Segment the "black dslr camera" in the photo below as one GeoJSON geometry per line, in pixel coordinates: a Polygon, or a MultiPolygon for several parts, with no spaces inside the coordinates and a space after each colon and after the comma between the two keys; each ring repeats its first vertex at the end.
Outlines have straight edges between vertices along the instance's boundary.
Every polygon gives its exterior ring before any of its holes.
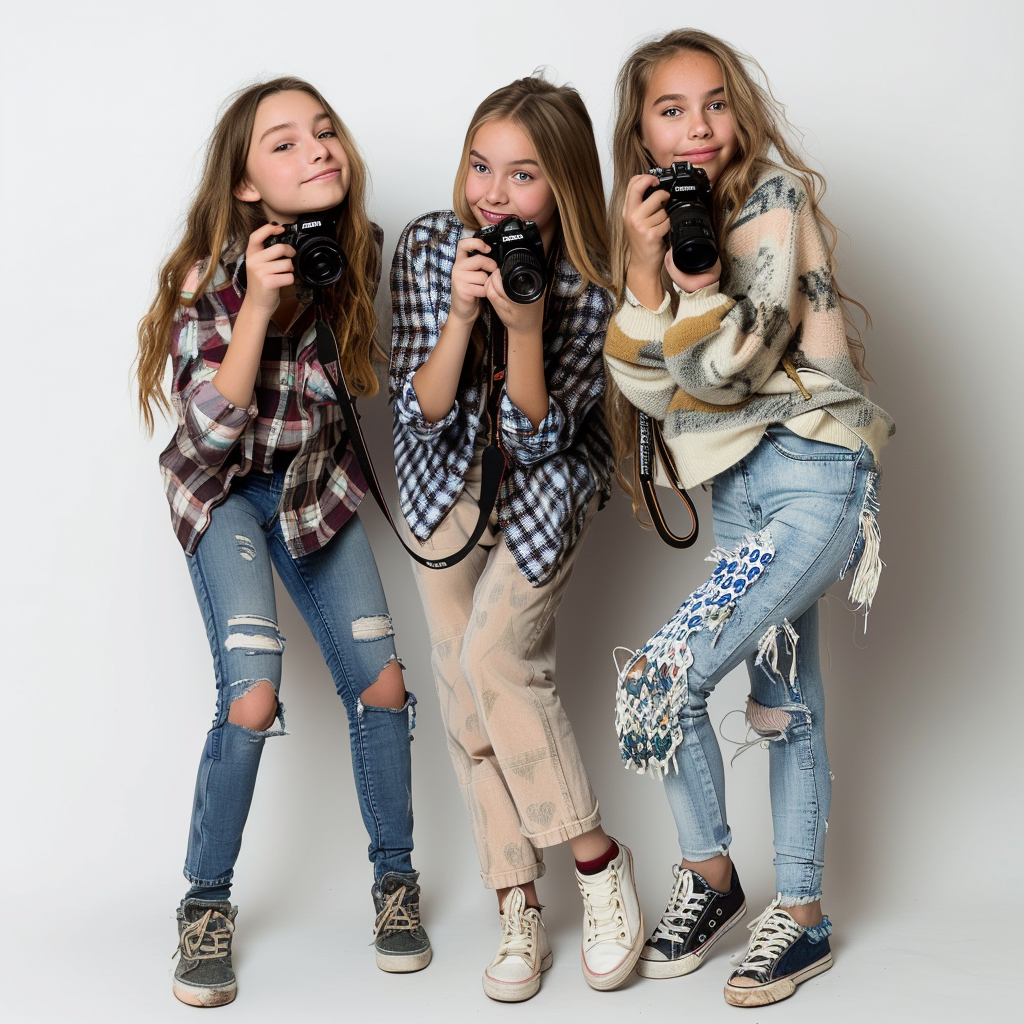
{"type": "Polygon", "coordinates": [[[308,215],[291,224],[284,225],[285,233],[267,238],[264,243],[265,248],[281,243],[292,245],[296,249],[293,265],[298,278],[311,287],[324,288],[339,280],[347,267],[347,259],[336,239],[337,225],[341,210],[340,205],[329,210],[308,215]]]}
{"type": "Polygon", "coordinates": [[[543,242],[535,223],[510,216],[499,223],[482,228],[475,236],[490,245],[491,251],[488,255],[498,263],[505,292],[511,300],[521,304],[532,303],[543,296],[546,287],[545,256],[543,242]]]}
{"type": "Polygon", "coordinates": [[[669,169],[652,168],[648,173],[659,178],[659,184],[648,188],[643,195],[644,201],[658,190],[668,191],[670,198],[666,206],[670,219],[669,237],[675,266],[684,274],[699,274],[713,267],[719,256],[712,217],[713,207],[711,185],[706,172],[686,161],[673,163],[669,169]]]}

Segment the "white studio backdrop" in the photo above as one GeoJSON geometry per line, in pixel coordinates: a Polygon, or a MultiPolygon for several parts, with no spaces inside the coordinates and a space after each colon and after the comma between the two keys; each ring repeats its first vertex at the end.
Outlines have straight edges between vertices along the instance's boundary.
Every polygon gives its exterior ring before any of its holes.
{"type": "MultiPolygon", "coordinates": [[[[0,254],[6,331],[3,601],[5,605],[4,874],[8,887],[2,998],[18,1020],[158,1019],[179,1013],[166,984],[195,768],[215,704],[210,655],[182,555],[170,529],[155,459],[172,432],[162,423],[151,441],[139,430],[129,378],[137,322],[151,300],[157,266],[176,240],[218,107],[234,89],[260,78],[293,73],[315,82],[347,122],[372,172],[371,213],[384,227],[386,267],[402,226],[426,210],[446,208],[467,121],[487,93],[542,66],[578,88],[591,109],[609,190],[613,81],[622,58],[639,39],[690,23],[722,36],[759,59],[829,186],[824,208],[840,229],[840,282],[870,309],[875,328],[865,334],[875,399],[896,418],[898,435],[884,454],[880,519],[886,568],[866,636],[837,586],[823,616],[830,758],[835,775],[825,905],[837,925],[838,969],[776,1015],[821,1008],[896,1020],[914,1007],[951,1020],[992,998],[994,980],[1014,968],[992,958],[1020,912],[1020,545],[1014,526],[1019,507],[1020,306],[1021,8],[1008,0],[956,5],[868,1],[848,6],[742,0],[726,5],[402,3],[216,2],[190,7],[105,1],[16,6],[4,14],[2,195],[10,202],[0,254]],[[993,955],[977,961],[962,922],[978,904],[973,940],[988,935],[993,955]],[[900,979],[932,971],[949,988],[901,989],[900,979]],[[881,971],[892,989],[871,1001],[881,971]]],[[[309,632],[282,590],[278,618],[288,642],[282,691],[291,736],[268,743],[236,878],[240,933],[253,949],[235,1012],[333,1020],[330,976],[304,1014],[288,969],[258,957],[343,942],[347,959],[330,967],[354,982],[337,1006],[383,1005],[396,991],[368,959],[370,870],[351,780],[344,712],[309,632]]],[[[559,685],[610,831],[634,848],[647,917],[659,915],[679,850],[660,785],[622,770],[612,727],[614,644],[639,646],[703,577],[711,535],[708,495],[696,492],[704,530],[697,548],[677,554],[635,525],[620,491],[593,526],[559,617],[559,685]]],[[[486,1002],[476,982],[497,938],[434,700],[427,635],[407,559],[370,502],[363,517],[384,579],[410,688],[420,697],[414,759],[417,855],[436,964],[399,989],[424,1019],[483,1019],[509,1011],[486,1002]]],[[[735,857],[754,913],[773,895],[766,752],[755,747],[727,771],[735,857]]],[[[593,1000],[569,962],[529,1009],[536,1019],[610,1019],[679,1002],[669,989],[648,982],[593,1000]]],[[[566,852],[557,850],[542,886],[550,928],[572,958],[579,905],[566,852]]],[[[364,404],[364,428],[394,498],[389,413],[383,397],[364,404]]],[[[725,960],[687,992],[717,1020],[725,960]]],[[[744,705],[743,672],[730,676],[711,700],[714,719],[744,705]]],[[[730,716],[724,733],[741,739],[741,715],[730,716]]],[[[378,306],[388,325],[386,282],[378,306]]]]}

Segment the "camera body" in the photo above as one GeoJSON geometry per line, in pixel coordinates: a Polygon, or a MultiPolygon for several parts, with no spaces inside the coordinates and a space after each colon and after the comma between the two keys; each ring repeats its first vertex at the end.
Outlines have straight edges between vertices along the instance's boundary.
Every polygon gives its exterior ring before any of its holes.
{"type": "Polygon", "coordinates": [[[341,278],[347,266],[347,259],[336,238],[337,226],[341,211],[340,205],[326,211],[309,214],[298,219],[293,223],[283,225],[285,233],[267,238],[264,243],[265,248],[278,244],[290,244],[297,251],[293,261],[295,273],[300,280],[311,287],[322,288],[333,284],[341,278]]]}
{"type": "Polygon", "coordinates": [[[713,221],[713,205],[711,184],[705,171],[686,161],[680,161],[665,169],[656,167],[647,172],[659,178],[659,184],[648,188],[643,195],[644,200],[659,190],[667,191],[670,197],[666,207],[670,220],[669,238],[675,266],[684,274],[699,274],[713,267],[719,256],[713,221]]]}
{"type": "Polygon", "coordinates": [[[545,266],[546,260],[542,238],[535,222],[522,220],[511,215],[499,223],[482,228],[475,236],[489,245],[491,250],[488,254],[499,265],[504,290],[511,300],[521,304],[528,304],[536,301],[543,296],[547,284],[545,266]]]}

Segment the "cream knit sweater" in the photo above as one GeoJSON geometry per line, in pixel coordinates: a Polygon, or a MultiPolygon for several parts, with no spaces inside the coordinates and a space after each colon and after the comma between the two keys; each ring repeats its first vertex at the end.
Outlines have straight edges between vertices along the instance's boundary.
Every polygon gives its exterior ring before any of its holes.
{"type": "Polygon", "coordinates": [[[690,487],[707,480],[738,462],[758,444],[768,423],[782,423],[800,435],[855,449],[864,441],[876,456],[895,429],[890,417],[867,399],[865,387],[850,358],[842,311],[828,267],[828,252],[802,182],[787,171],[773,167],[763,175],[724,242],[722,282],[693,293],[680,292],[678,310],[673,317],[668,294],[657,312],[630,301],[617,310],[606,335],[605,356],[609,371],[628,401],[661,422],[681,486],[690,487]],[[785,356],[790,372],[780,366],[785,356]]]}

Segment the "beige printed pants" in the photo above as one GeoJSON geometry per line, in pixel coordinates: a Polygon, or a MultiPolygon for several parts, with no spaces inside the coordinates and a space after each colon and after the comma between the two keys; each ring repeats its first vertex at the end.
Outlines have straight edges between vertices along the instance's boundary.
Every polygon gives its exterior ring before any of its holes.
{"type": "MultiPolygon", "coordinates": [[[[541,849],[590,831],[600,823],[599,811],[568,720],[555,690],[555,614],[568,583],[583,536],[566,556],[553,580],[534,588],[519,569],[492,517],[479,544],[461,563],[439,571],[412,563],[430,631],[432,663],[449,750],[469,811],[485,887],[500,888],[523,884],[544,874],[541,849]]],[[[416,541],[406,527],[407,542],[436,557],[461,549],[477,522],[480,467],[476,460],[467,475],[466,486],[455,507],[425,544],[416,541]]],[[[588,513],[588,526],[597,507],[596,497],[588,513]]]]}

